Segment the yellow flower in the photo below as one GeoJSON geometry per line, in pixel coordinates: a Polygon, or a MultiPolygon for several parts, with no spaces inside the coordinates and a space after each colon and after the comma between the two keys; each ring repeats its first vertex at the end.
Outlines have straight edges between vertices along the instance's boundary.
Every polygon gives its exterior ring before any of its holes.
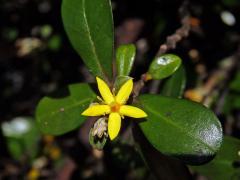
{"type": "Polygon", "coordinates": [[[108,123],[108,133],[111,140],[113,140],[118,134],[120,130],[121,124],[121,119],[125,116],[136,118],[142,118],[147,117],[147,114],[142,110],[138,108],[133,106],[125,105],[132,91],[133,87],[133,81],[134,80],[130,79],[121,87],[116,96],[112,94],[112,93],[107,84],[101,79],[97,77],[96,77],[98,88],[101,95],[103,99],[103,103],[101,104],[94,104],[87,108],[82,114],[82,115],[87,116],[99,116],[109,114],[108,123]]]}

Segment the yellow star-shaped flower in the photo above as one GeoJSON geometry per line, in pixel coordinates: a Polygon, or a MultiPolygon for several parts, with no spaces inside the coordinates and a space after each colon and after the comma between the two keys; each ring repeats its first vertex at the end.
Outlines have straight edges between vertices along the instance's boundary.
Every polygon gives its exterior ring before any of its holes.
{"type": "Polygon", "coordinates": [[[121,116],[122,118],[125,116],[136,118],[142,118],[147,117],[147,114],[142,110],[138,108],[133,106],[125,105],[132,91],[133,87],[133,81],[134,80],[130,79],[121,87],[116,96],[112,94],[112,93],[107,84],[101,79],[97,77],[96,77],[98,88],[101,95],[103,99],[103,103],[101,104],[94,104],[88,107],[82,114],[82,115],[87,116],[99,116],[109,114],[108,123],[108,133],[111,140],[113,140],[118,134],[120,130],[121,124],[121,116]]]}

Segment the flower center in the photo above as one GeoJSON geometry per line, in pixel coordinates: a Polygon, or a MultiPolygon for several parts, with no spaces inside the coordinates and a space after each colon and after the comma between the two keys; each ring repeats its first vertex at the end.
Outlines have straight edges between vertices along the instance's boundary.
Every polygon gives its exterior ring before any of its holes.
{"type": "Polygon", "coordinates": [[[120,108],[120,104],[119,104],[115,102],[111,105],[111,112],[118,112],[120,108]]]}

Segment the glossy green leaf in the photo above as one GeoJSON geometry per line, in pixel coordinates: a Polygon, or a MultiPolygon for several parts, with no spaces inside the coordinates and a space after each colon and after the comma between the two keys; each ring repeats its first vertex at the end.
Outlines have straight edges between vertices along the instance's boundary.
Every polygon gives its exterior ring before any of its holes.
{"type": "Polygon", "coordinates": [[[46,134],[57,135],[63,134],[72,130],[76,128],[82,124],[86,118],[85,116],[81,116],[81,114],[89,105],[95,98],[96,96],[87,83],[85,84],[80,84],[69,85],[70,96],[60,99],[56,99],[45,97],[40,101],[37,107],[36,116],[39,127],[42,132],[46,134]]]}
{"type": "Polygon", "coordinates": [[[29,117],[17,117],[12,120],[11,121],[2,123],[2,126],[1,126],[3,134],[6,138],[6,142],[8,147],[8,149],[11,155],[14,159],[20,160],[25,158],[28,157],[28,160],[32,160],[36,156],[38,152],[38,148],[40,137],[40,133],[33,119],[29,117]]]}
{"type": "Polygon", "coordinates": [[[205,165],[201,166],[196,166],[190,167],[194,170],[200,173],[201,174],[205,175],[211,179],[209,180],[216,180],[214,179],[221,180],[236,180],[240,179],[240,154],[239,156],[240,148],[240,140],[232,137],[226,136],[224,139],[223,144],[220,149],[213,161],[205,165]]]}
{"type": "Polygon", "coordinates": [[[186,84],[186,76],[185,71],[183,67],[184,66],[180,66],[178,70],[170,77],[167,79],[162,88],[160,92],[161,95],[165,96],[169,96],[179,98],[181,98],[183,94],[186,84]]]}
{"type": "Polygon", "coordinates": [[[106,78],[106,75],[110,77],[112,76],[112,65],[113,43],[113,25],[112,10],[110,0],[63,0],[62,7],[62,16],[64,27],[71,42],[74,48],[79,54],[82,58],[85,63],[93,74],[102,78],[106,78]]]}
{"type": "Polygon", "coordinates": [[[130,73],[134,62],[136,51],[136,47],[132,44],[128,44],[130,45],[123,45],[119,47],[118,47],[116,55],[116,60],[117,70],[118,76],[128,76],[130,73]]]}
{"type": "Polygon", "coordinates": [[[181,64],[181,58],[173,54],[166,54],[155,58],[150,65],[148,72],[152,77],[154,79],[162,79],[167,77],[171,75],[178,69],[181,64]]]}
{"type": "Polygon", "coordinates": [[[222,141],[222,130],[221,125],[214,113],[205,107],[197,103],[185,100],[168,97],[164,97],[157,95],[144,95],[140,97],[140,103],[148,116],[144,122],[140,123],[140,126],[144,134],[151,144],[158,150],[164,154],[174,156],[190,164],[201,164],[211,159],[219,149],[222,141]]]}

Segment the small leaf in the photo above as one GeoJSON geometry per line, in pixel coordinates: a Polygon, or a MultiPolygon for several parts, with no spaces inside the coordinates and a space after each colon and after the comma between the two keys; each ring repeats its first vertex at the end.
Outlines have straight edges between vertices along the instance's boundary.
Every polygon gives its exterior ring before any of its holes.
{"type": "Polygon", "coordinates": [[[180,66],[178,70],[170,77],[166,81],[163,86],[162,90],[161,90],[160,94],[164,96],[169,96],[179,98],[181,98],[183,94],[186,84],[186,78],[185,71],[183,67],[184,66],[180,66]]]}
{"type": "Polygon", "coordinates": [[[151,64],[149,68],[148,72],[152,77],[154,79],[162,79],[167,77],[171,75],[178,69],[181,64],[181,60],[180,57],[177,56],[172,54],[166,54],[159,57],[156,57],[151,64]]]}
{"type": "Polygon", "coordinates": [[[232,179],[240,179],[240,158],[239,154],[240,148],[240,140],[229,136],[225,136],[224,139],[223,144],[220,149],[213,161],[205,165],[201,166],[192,166],[191,168],[196,171],[204,175],[205,175],[211,179],[223,180],[232,179]]]}
{"type": "Polygon", "coordinates": [[[127,76],[129,75],[133,65],[135,57],[136,51],[136,47],[132,44],[128,44],[130,45],[124,45],[120,46],[117,50],[116,56],[116,60],[117,70],[118,76],[127,76]]]}
{"type": "Polygon", "coordinates": [[[69,86],[70,96],[60,99],[53,99],[48,97],[44,97],[40,102],[37,107],[36,116],[39,127],[42,132],[46,134],[57,135],[63,134],[72,130],[76,128],[82,124],[87,117],[81,116],[81,114],[89,105],[96,97],[94,93],[91,89],[88,84],[81,84],[75,84],[69,86]]]}
{"type": "Polygon", "coordinates": [[[221,144],[222,138],[222,130],[221,125],[214,113],[205,107],[197,103],[185,100],[159,96],[157,95],[144,95],[140,97],[140,102],[144,111],[149,115],[144,122],[140,123],[140,126],[144,134],[151,144],[158,150],[164,154],[176,157],[190,164],[200,164],[210,160],[218,150],[221,144]]]}
{"type": "Polygon", "coordinates": [[[112,76],[112,66],[113,44],[113,25],[112,10],[110,0],[63,0],[62,7],[62,16],[64,27],[69,38],[74,48],[79,54],[92,73],[96,76],[106,79],[106,75],[110,77],[112,76]]]}

